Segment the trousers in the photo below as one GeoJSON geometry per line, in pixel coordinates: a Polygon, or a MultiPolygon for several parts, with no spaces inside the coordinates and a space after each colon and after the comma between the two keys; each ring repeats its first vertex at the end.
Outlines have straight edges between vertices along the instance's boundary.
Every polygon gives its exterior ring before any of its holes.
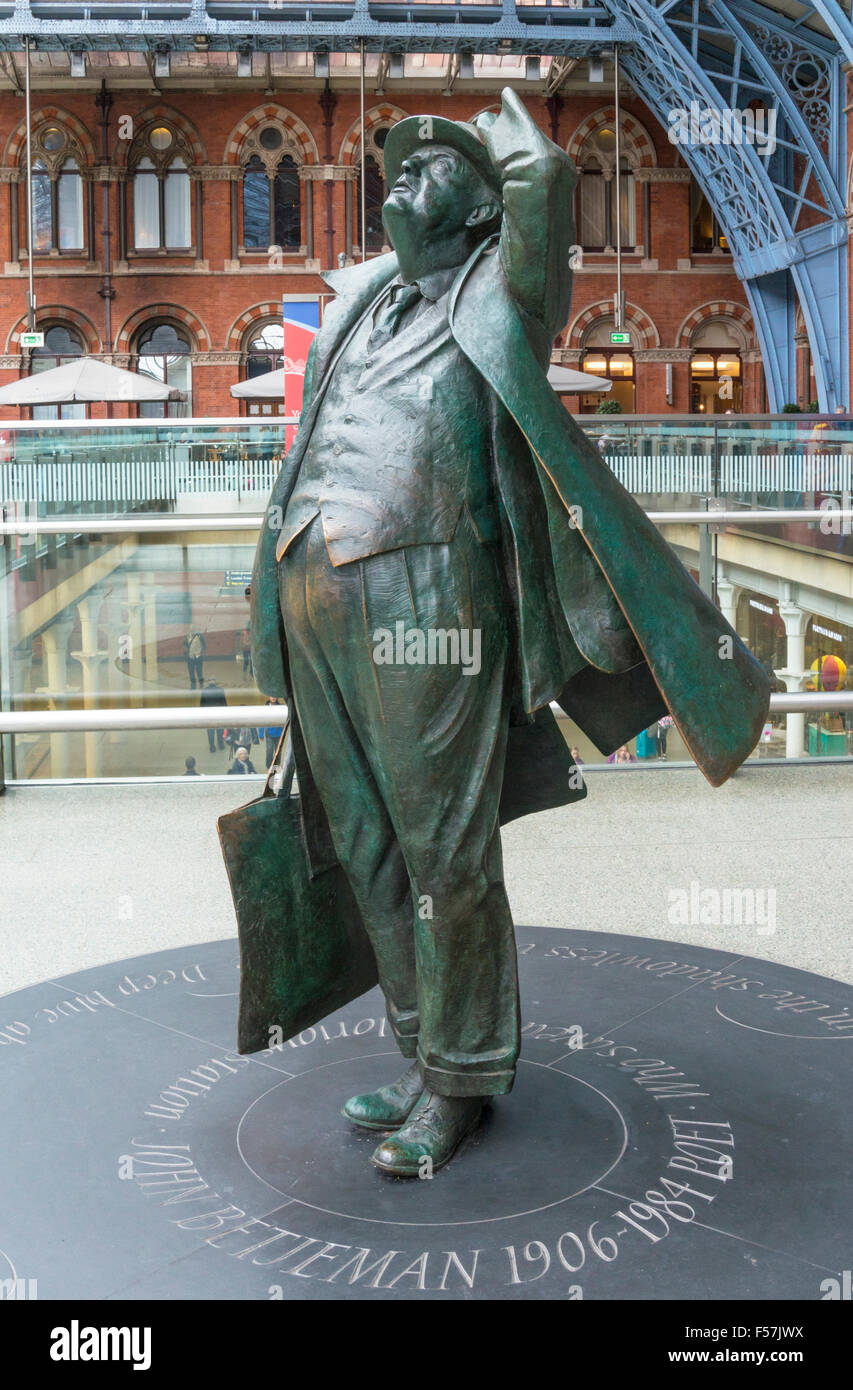
{"type": "Polygon", "coordinates": [[[409,546],[333,567],[318,517],[303,531],[279,562],[279,592],[290,670],[291,694],[313,776],[328,819],[334,847],[354,894],[375,954],[388,1017],[402,1053],[419,1059],[426,1088],[448,1096],[503,1094],[512,1088],[520,1043],[517,965],[512,917],[504,886],[498,811],[509,720],[508,669],[509,634],[497,547],[480,544],[464,510],[450,543],[409,546]]]}

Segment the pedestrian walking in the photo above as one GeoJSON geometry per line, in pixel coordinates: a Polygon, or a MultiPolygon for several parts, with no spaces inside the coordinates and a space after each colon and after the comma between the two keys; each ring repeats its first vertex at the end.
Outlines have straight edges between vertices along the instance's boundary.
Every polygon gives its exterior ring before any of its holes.
{"type": "MultiPolygon", "coordinates": [[[[227,701],[224,689],[218,685],[215,679],[210,678],[201,693],[199,702],[201,707],[220,706],[225,706],[227,701]]],[[[209,750],[212,754],[218,748],[221,752],[225,747],[224,731],[222,728],[216,729],[208,727],[207,732],[209,750]]]]}
{"type": "Polygon", "coordinates": [[[191,689],[201,688],[203,680],[203,664],[206,651],[206,641],[203,635],[196,630],[187,634],[184,639],[184,649],[190,684],[191,689]]]}

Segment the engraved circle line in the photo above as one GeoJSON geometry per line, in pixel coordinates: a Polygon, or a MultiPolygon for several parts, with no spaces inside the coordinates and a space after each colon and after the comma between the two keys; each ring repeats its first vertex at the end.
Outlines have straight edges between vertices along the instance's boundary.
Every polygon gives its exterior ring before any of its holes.
{"type": "MultiPolygon", "coordinates": [[[[252,1109],[280,1086],[299,1078],[291,1076],[271,1087],[253,1100],[243,1113],[237,1125],[237,1148],[242,1162],[249,1172],[271,1190],[280,1194],[288,1204],[296,1204],[311,1210],[342,1219],[360,1221],[368,1224],[440,1229],[450,1227],[489,1224],[535,1215],[568,1202],[590,1190],[606,1178],[617,1168],[627,1150],[628,1130],[624,1116],[614,1101],[598,1088],[569,1072],[557,1073],[594,1091],[615,1111],[622,1127],[622,1143],[618,1155],[605,1172],[576,1191],[540,1207],[499,1216],[465,1221],[400,1222],[336,1211],[295,1197],[266,1180],[249,1163],[243,1152],[241,1144],[241,1129],[246,1118],[252,1109]]],[[[300,1073],[298,1077],[304,1077],[311,1072],[345,1064],[355,1059],[346,1057],[300,1073]]],[[[519,1063],[553,1071],[552,1066],[522,1058],[519,1063]]],[[[371,1054],[361,1054],[357,1060],[363,1060],[369,1057],[397,1055],[388,1051],[371,1054]]]]}
{"type": "Polygon", "coordinates": [[[714,1009],[718,1016],[734,1025],[751,1031],[755,1031],[765,1035],[778,1037],[797,1041],[804,1040],[831,1041],[848,1041],[853,1040],[853,1034],[844,1036],[808,1035],[789,1034],[762,1028],[742,1022],[723,1013],[717,1003],[714,1009]]]}

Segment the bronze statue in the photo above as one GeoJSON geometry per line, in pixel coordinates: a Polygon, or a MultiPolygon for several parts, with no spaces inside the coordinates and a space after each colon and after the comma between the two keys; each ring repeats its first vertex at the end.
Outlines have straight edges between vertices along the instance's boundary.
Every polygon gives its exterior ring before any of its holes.
{"type": "Polygon", "coordinates": [[[308,358],[300,429],[271,496],[252,581],[252,647],[258,687],[289,702],[304,834],[313,874],[342,867],[371,945],[393,1032],[409,1068],[400,1078],[343,1106],[350,1122],[384,1133],[371,1161],[386,1173],[408,1177],[445,1164],[478,1122],[484,1103],[512,1089],[520,1041],[514,932],[503,881],[499,824],[511,817],[578,799],[586,790],[549,709],[556,700],[607,754],[670,710],[688,748],[714,786],[725,780],[754,747],[765,719],[770,691],[765,674],[558,401],[545,378],[555,336],[568,320],[575,166],[537,127],[513,91],[504,90],[501,111],[467,124],[430,116],[406,118],[390,131],[384,150],[389,193],[382,216],[394,252],[324,277],[336,292],[308,358]]]}

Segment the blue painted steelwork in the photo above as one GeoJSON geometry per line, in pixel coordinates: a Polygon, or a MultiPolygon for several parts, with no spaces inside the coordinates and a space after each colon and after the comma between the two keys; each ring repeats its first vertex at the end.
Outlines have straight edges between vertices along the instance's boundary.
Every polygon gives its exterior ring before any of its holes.
{"type": "Polygon", "coordinates": [[[245,43],[260,51],[357,51],[363,40],[366,51],[404,52],[521,52],[527,54],[576,55],[631,38],[629,26],[597,0],[564,6],[541,0],[534,4],[504,0],[489,4],[460,0],[437,4],[424,0],[312,0],[305,4],[229,0],[47,0],[15,0],[15,5],[0,2],[0,47],[20,47],[19,38],[30,34],[43,48],[119,48],[192,50],[200,46],[227,51],[245,43]]]}
{"type": "Polygon", "coordinates": [[[518,53],[559,57],[608,54],[618,43],[623,69],[637,92],[667,127],[678,109],[739,110],[759,105],[776,113],[775,150],[765,155],[749,144],[687,143],[679,150],[708,197],[731,249],[752,308],[763,356],[771,410],[796,397],[794,327],[799,306],[811,345],[817,393],[823,410],[847,403],[849,342],[845,200],[847,159],[843,61],[853,62],[853,22],[840,0],[799,0],[795,19],[758,0],[596,0],[566,5],[550,3],[402,0],[312,0],[302,5],[266,0],[45,0],[0,0],[0,48],[19,48],[26,34],[41,48],[175,49],[352,51],[362,46],[371,52],[518,53]]]}
{"type": "Polygon", "coordinates": [[[696,135],[678,148],[707,195],[732,250],[735,267],[747,290],[761,346],[771,410],[796,399],[795,316],[799,304],[811,345],[818,400],[825,411],[847,403],[849,332],[847,317],[847,242],[842,54],[838,44],[804,25],[816,10],[805,6],[800,20],[792,21],[754,0],[660,0],[605,0],[613,13],[630,14],[640,40],[622,51],[623,67],[637,91],[665,124],[673,126],[675,111],[740,111],[760,105],[776,114],[776,148],[765,156],[752,144],[703,143],[696,135]]]}
{"type": "Polygon", "coordinates": [[[812,8],[830,29],[837,41],[847,61],[853,66],[853,23],[849,14],[844,11],[837,0],[812,0],[812,8]]]}

